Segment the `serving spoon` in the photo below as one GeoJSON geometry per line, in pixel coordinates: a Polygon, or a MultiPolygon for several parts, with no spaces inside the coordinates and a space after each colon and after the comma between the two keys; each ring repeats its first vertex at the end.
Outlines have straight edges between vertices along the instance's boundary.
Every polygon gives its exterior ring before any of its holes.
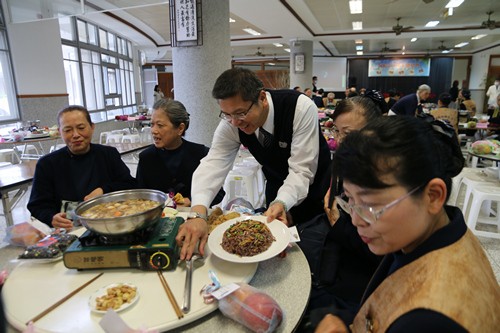
{"type": "Polygon", "coordinates": [[[188,313],[190,311],[191,301],[191,297],[192,277],[193,267],[194,261],[199,260],[200,260],[204,261],[204,257],[198,254],[193,254],[191,258],[191,259],[186,261],[186,278],[185,282],[184,299],[182,310],[184,313],[188,313]]]}

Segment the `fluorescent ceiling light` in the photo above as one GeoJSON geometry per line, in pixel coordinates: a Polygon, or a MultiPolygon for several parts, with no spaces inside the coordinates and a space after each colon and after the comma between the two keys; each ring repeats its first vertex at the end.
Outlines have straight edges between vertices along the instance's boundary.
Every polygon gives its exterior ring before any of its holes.
{"type": "Polygon", "coordinates": [[[275,63],[271,62],[267,63],[268,65],[275,66],[275,63]]]}
{"type": "Polygon", "coordinates": [[[361,14],[362,12],[362,0],[351,0],[349,1],[350,13],[353,14],[361,14]]]}
{"type": "Polygon", "coordinates": [[[364,41],[360,39],[356,39],[355,42],[355,44],[362,44],[363,42],[364,41]]]}
{"type": "Polygon", "coordinates": [[[352,22],[353,30],[362,30],[362,22],[360,21],[354,21],[356,22],[352,22]]]}
{"type": "Polygon", "coordinates": [[[403,45],[402,48],[403,52],[406,48],[405,45],[403,45]]]}
{"type": "Polygon", "coordinates": [[[446,6],[444,7],[449,8],[455,8],[460,6],[464,1],[465,0],[450,0],[446,6]]]}
{"type": "Polygon", "coordinates": [[[229,18],[229,22],[231,23],[235,22],[235,20],[231,18],[229,18]]]}
{"type": "Polygon", "coordinates": [[[356,54],[359,55],[363,55],[363,51],[357,51],[356,54]]]}
{"type": "Polygon", "coordinates": [[[452,49],[448,49],[450,50],[443,50],[442,53],[449,53],[454,50],[452,49]]]}
{"type": "Polygon", "coordinates": [[[363,45],[357,45],[356,48],[357,51],[362,51],[363,49],[363,45]]]}
{"type": "Polygon", "coordinates": [[[283,50],[289,53],[291,52],[290,48],[284,48],[283,50]]]}
{"type": "Polygon", "coordinates": [[[411,39],[410,42],[414,42],[418,40],[419,39],[415,37],[411,39]]]}
{"type": "Polygon", "coordinates": [[[405,55],[405,52],[403,50],[402,55],[405,55]]]}
{"type": "Polygon", "coordinates": [[[458,44],[457,44],[453,47],[460,48],[469,44],[469,42],[463,42],[458,44]]]}
{"type": "Polygon", "coordinates": [[[275,45],[277,47],[283,47],[283,44],[279,43],[273,43],[273,45],[275,45]]]}
{"type": "Polygon", "coordinates": [[[448,8],[448,16],[452,16],[453,14],[453,7],[449,7],[451,8],[448,8]]]}
{"type": "Polygon", "coordinates": [[[481,34],[471,37],[472,40],[478,40],[488,35],[485,34],[481,34]]]}
{"type": "Polygon", "coordinates": [[[440,21],[430,21],[424,26],[427,27],[434,27],[438,25],[440,21]]]}
{"type": "Polygon", "coordinates": [[[252,35],[261,35],[261,33],[256,31],[256,30],[249,28],[244,28],[243,30],[248,33],[252,35]]]}

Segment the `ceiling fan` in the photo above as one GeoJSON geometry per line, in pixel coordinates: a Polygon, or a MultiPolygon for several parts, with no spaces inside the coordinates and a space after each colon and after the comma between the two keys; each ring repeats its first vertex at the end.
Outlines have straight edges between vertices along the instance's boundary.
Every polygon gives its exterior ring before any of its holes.
{"type": "Polygon", "coordinates": [[[490,11],[486,13],[488,15],[488,19],[487,20],[482,22],[481,27],[483,28],[487,28],[491,30],[496,29],[494,28],[500,27],[500,22],[498,23],[497,24],[495,20],[491,20],[490,18],[493,13],[493,11],[490,11]]]}
{"type": "Polygon", "coordinates": [[[439,41],[441,42],[441,46],[440,44],[437,48],[437,50],[442,51],[452,50],[450,49],[452,48],[448,48],[448,47],[444,45],[444,41],[439,41]]]}
{"type": "Polygon", "coordinates": [[[392,27],[392,30],[397,34],[395,35],[399,35],[403,32],[404,32],[408,31],[414,28],[413,26],[406,26],[406,27],[399,24],[401,17],[398,17],[397,19],[396,17],[397,23],[396,25],[392,27]]]}
{"type": "Polygon", "coordinates": [[[267,54],[265,54],[261,52],[261,47],[257,47],[257,51],[255,53],[251,54],[247,54],[247,56],[257,56],[264,57],[269,55],[267,54]]]}
{"type": "Polygon", "coordinates": [[[382,53],[393,52],[397,52],[400,50],[398,49],[392,49],[387,46],[387,42],[384,42],[384,47],[379,51],[382,53]]]}

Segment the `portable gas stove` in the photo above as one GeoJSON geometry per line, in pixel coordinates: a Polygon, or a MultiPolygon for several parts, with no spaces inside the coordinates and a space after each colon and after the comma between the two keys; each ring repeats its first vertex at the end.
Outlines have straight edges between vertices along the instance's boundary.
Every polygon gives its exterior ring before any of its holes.
{"type": "Polygon", "coordinates": [[[149,229],[143,229],[131,234],[111,237],[102,235],[88,230],[73,243],[64,253],[63,259],[66,267],[68,268],[81,270],[86,269],[119,268],[131,267],[146,270],[174,270],[177,266],[179,254],[179,249],[175,240],[179,226],[183,223],[183,219],[179,217],[175,218],[161,218],[156,225],[149,229]]]}

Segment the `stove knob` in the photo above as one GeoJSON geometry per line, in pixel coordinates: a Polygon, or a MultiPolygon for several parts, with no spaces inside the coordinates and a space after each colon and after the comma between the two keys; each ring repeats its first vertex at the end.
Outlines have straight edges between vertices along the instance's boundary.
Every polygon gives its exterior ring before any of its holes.
{"type": "Polygon", "coordinates": [[[170,259],[168,255],[166,253],[157,251],[159,252],[157,252],[153,253],[150,258],[150,264],[152,268],[157,269],[166,269],[170,264],[170,259]]]}

